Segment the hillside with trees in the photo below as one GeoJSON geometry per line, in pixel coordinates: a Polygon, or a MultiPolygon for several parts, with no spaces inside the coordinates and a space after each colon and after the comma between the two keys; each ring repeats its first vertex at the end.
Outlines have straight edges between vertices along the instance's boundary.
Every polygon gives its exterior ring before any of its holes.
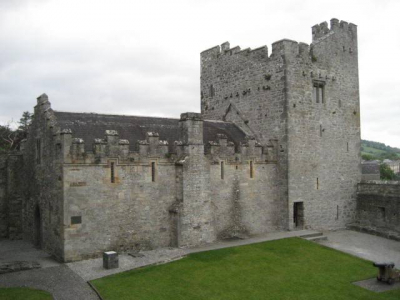
{"type": "Polygon", "coordinates": [[[400,158],[400,149],[398,148],[389,146],[383,143],[373,141],[363,140],[362,139],[361,146],[361,154],[363,159],[366,160],[381,160],[381,161],[385,159],[395,160],[399,160],[400,158]]]}

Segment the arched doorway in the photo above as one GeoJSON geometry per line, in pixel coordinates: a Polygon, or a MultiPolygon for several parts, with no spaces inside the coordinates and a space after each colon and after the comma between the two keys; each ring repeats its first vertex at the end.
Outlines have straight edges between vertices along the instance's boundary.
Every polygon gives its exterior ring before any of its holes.
{"type": "Polygon", "coordinates": [[[34,243],[37,248],[41,249],[42,247],[42,222],[40,209],[39,205],[36,205],[34,215],[34,243]]]}

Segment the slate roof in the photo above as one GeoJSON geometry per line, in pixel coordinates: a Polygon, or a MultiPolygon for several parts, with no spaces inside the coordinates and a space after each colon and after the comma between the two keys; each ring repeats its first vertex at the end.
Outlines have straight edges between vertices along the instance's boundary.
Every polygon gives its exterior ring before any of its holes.
{"type": "MultiPolygon", "coordinates": [[[[116,130],[119,134],[119,138],[129,140],[130,144],[130,151],[137,151],[137,140],[145,140],[147,132],[158,132],[160,140],[167,140],[169,144],[169,150],[172,152],[174,141],[182,140],[180,136],[179,119],[152,117],[117,115],[112,115],[89,113],[78,113],[54,111],[54,114],[61,129],[71,129],[73,137],[78,138],[82,138],[85,142],[85,150],[88,151],[92,150],[92,143],[95,138],[104,138],[106,130],[116,130]]],[[[205,144],[209,141],[217,141],[217,134],[225,134],[230,142],[234,142],[236,147],[241,143],[245,141],[246,134],[238,127],[234,123],[220,121],[204,120],[203,135],[203,139],[205,144]]]]}

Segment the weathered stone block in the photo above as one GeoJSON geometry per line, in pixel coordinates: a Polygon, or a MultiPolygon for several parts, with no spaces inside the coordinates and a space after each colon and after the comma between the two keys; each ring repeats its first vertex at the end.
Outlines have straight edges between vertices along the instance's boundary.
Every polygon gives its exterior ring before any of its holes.
{"type": "Polygon", "coordinates": [[[118,268],[119,266],[119,260],[118,253],[114,251],[103,252],[103,266],[105,269],[109,269],[118,268]]]}

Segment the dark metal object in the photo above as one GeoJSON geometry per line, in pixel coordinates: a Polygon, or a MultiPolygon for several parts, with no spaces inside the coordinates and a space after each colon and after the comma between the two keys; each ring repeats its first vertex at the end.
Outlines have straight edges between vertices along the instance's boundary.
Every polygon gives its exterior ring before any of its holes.
{"type": "Polygon", "coordinates": [[[394,269],[395,264],[393,263],[373,263],[373,266],[379,268],[379,272],[377,278],[378,281],[385,282],[388,284],[393,284],[395,280],[400,278],[400,272],[399,272],[394,269]]]}

